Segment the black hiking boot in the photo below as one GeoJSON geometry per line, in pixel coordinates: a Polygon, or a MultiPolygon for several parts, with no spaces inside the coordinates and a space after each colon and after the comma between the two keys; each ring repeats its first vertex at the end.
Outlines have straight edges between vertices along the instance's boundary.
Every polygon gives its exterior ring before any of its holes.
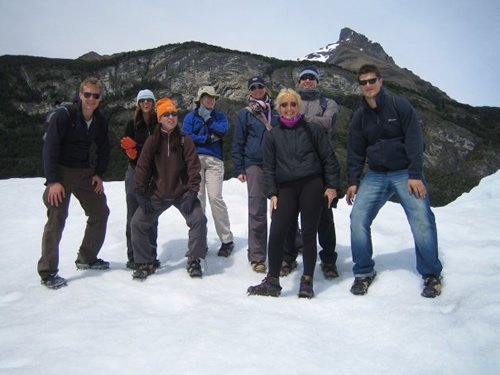
{"type": "Polygon", "coordinates": [[[376,275],[376,272],[374,272],[373,276],[361,277],[356,277],[350,290],[352,294],[357,295],[363,295],[367,293],[369,287],[373,281],[376,275]]]}
{"type": "Polygon", "coordinates": [[[67,280],[61,277],[56,274],[53,274],[41,279],[41,284],[45,286],[50,289],[58,289],[62,287],[67,286],[67,280]]]}
{"type": "MultiPolygon", "coordinates": [[[[138,268],[139,264],[137,262],[136,264],[134,260],[130,260],[126,262],[126,267],[132,270],[136,270],[138,268]]],[[[155,259],[155,260],[153,263],[155,270],[161,267],[161,264],[159,260],[157,259],[155,259]]]]}
{"type": "Polygon", "coordinates": [[[225,257],[229,257],[233,250],[235,245],[234,246],[234,242],[230,241],[232,242],[227,243],[223,243],[220,248],[217,254],[218,256],[225,257]]]}
{"type": "Polygon", "coordinates": [[[202,276],[202,270],[201,266],[200,259],[195,257],[188,257],[188,259],[186,267],[188,274],[193,278],[201,278],[202,276]]]}
{"type": "Polygon", "coordinates": [[[273,277],[268,274],[259,285],[251,286],[247,290],[248,295],[256,295],[267,296],[278,297],[281,293],[282,288],[279,283],[279,278],[273,277]]]}
{"type": "Polygon", "coordinates": [[[313,284],[313,279],[311,276],[307,276],[303,275],[301,278],[300,287],[298,295],[299,298],[308,298],[310,299],[314,297],[313,284]]]}
{"type": "Polygon", "coordinates": [[[156,268],[153,263],[137,264],[136,262],[136,268],[132,274],[133,279],[137,279],[142,281],[146,279],[151,274],[155,273],[156,269],[156,268]]]}
{"type": "Polygon", "coordinates": [[[336,265],[332,263],[321,263],[321,269],[325,278],[327,279],[331,279],[339,277],[339,274],[336,265]]]}
{"type": "Polygon", "coordinates": [[[423,297],[430,298],[434,298],[440,295],[441,293],[441,276],[437,276],[432,275],[424,277],[424,288],[421,294],[423,297]]]}
{"type": "Polygon", "coordinates": [[[297,268],[297,261],[288,262],[284,261],[283,261],[281,265],[280,273],[280,277],[284,277],[289,275],[291,272],[297,268]]]}
{"type": "Polygon", "coordinates": [[[109,269],[109,262],[103,260],[98,258],[94,262],[88,263],[83,263],[77,259],[75,263],[77,270],[105,270],[109,269]]]}

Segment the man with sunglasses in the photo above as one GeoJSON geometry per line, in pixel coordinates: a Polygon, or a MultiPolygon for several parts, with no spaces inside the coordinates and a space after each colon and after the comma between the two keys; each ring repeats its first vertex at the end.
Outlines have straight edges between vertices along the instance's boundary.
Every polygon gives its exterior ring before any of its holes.
{"type": "Polygon", "coordinates": [[[399,97],[393,97],[383,90],[383,81],[379,69],[373,65],[363,65],[358,72],[358,81],[362,96],[361,107],[354,113],[349,133],[347,163],[348,189],[346,193],[346,202],[353,206],[351,214],[351,248],[354,265],[353,270],[355,279],[350,291],[356,295],[365,295],[376,274],[372,253],[371,224],[382,207],[392,196],[396,195],[404,209],[414,238],[417,270],[424,280],[423,297],[434,298],[441,293],[441,277],[442,265],[438,257],[438,245],[435,218],[430,206],[426,183],[423,172],[423,158],[424,144],[420,122],[417,113],[406,99],[399,97]],[[365,176],[360,179],[367,159],[369,168],[365,176]]]}
{"type": "MultiPolygon", "coordinates": [[[[322,97],[318,88],[319,82],[319,72],[314,66],[308,66],[301,69],[299,76],[299,85],[298,92],[301,97],[303,105],[301,110],[307,122],[311,122],[320,125],[328,136],[331,143],[333,140],[333,128],[335,124],[338,112],[338,105],[333,99],[329,99],[322,97]]],[[[322,212],[318,232],[318,237],[319,243],[322,249],[319,253],[321,261],[321,269],[325,278],[330,279],[338,277],[339,275],[336,265],[338,255],[335,250],[336,246],[336,237],[332,207],[327,208],[325,204],[322,212]]],[[[281,271],[281,276],[286,276],[297,267],[296,259],[298,255],[298,250],[302,245],[302,240],[300,231],[296,221],[292,225],[289,237],[287,241],[293,243],[295,236],[295,246],[287,246],[285,250],[284,258],[281,271]]],[[[333,207],[337,207],[335,202],[333,207]]]]}
{"type": "Polygon", "coordinates": [[[54,290],[67,285],[67,281],[58,275],[59,246],[68,213],[70,199],[73,194],[79,201],[88,219],[82,242],[75,263],[77,270],[104,270],[109,268],[109,263],[97,257],[105,238],[109,210],[104,192],[103,177],[107,169],[110,157],[110,150],[107,120],[98,108],[102,98],[102,83],[96,78],[88,78],[80,84],[79,99],[72,110],[76,116],[70,116],[71,111],[59,110],[52,117],[49,124],[43,148],[43,157],[46,186],[42,199],[47,209],[47,220],[42,239],[42,252],[37,269],[43,285],[54,290]],[[96,164],[91,166],[90,151],[92,144],[96,145],[96,164]]]}

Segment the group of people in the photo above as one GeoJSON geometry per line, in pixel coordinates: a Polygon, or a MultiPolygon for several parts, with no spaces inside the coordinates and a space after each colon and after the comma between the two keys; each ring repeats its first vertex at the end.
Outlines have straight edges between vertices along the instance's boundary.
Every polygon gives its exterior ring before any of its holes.
{"type": "MultiPolygon", "coordinates": [[[[298,297],[314,298],[313,278],[317,259],[317,237],[322,248],[319,253],[321,270],[326,279],[338,277],[335,228],[332,210],[343,195],[340,188],[340,169],[332,144],[334,127],[338,111],[335,101],[322,97],[318,88],[320,77],[318,70],[312,66],[301,69],[297,89],[283,88],[274,100],[262,76],[253,76],[248,81],[248,103],[237,115],[232,142],[232,155],[235,177],[248,185],[248,260],[253,271],[267,274],[261,283],[247,288],[250,295],[279,296],[282,290],[279,279],[296,269],[299,246],[302,252],[303,268],[298,297]],[[268,234],[268,216],[271,220],[268,234]]],[[[156,99],[151,90],[139,90],[134,117],[127,125],[120,144],[129,160],[125,178],[127,213],[126,231],[128,266],[134,279],[144,280],[160,266],[157,250],[158,219],[165,210],[174,205],[183,216],[189,229],[186,270],[191,277],[202,277],[201,261],[208,252],[206,205],[207,195],[217,234],[221,242],[217,255],[229,257],[235,247],[227,208],[222,195],[224,171],[223,140],[229,129],[229,122],[225,114],[214,108],[219,96],[211,85],[198,89],[194,109],[188,112],[180,127],[176,105],[171,98],[156,99]]],[[[349,135],[347,165],[348,188],[345,194],[347,203],[353,206],[351,214],[351,243],[354,279],[350,292],[356,295],[366,294],[375,276],[370,227],[379,210],[393,195],[397,195],[405,211],[414,237],[418,271],[424,279],[423,297],[437,297],[441,292],[441,265],[438,256],[436,223],[429,202],[423,170],[423,139],[418,115],[406,99],[387,94],[382,87],[383,81],[377,66],[363,65],[358,72],[358,82],[362,97],[361,107],[353,114],[349,135]],[[370,167],[363,177],[366,161],[370,167]]],[[[84,237],[75,262],[77,269],[106,270],[110,264],[97,257],[104,241],[109,213],[102,180],[110,158],[107,120],[98,109],[103,93],[101,82],[94,77],[82,81],[73,117],[66,111],[59,111],[51,118],[43,148],[46,188],[43,195],[48,217],[42,240],[42,255],[37,265],[42,285],[56,290],[68,282],[58,274],[59,245],[67,216],[71,194],[78,199],[88,218],[84,237]],[[90,164],[90,145],[97,145],[95,166],[90,164]]]]}

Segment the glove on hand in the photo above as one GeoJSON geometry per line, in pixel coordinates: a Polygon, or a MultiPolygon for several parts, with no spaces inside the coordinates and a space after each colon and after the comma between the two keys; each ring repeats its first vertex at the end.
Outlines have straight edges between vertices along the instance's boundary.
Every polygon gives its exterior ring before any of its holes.
{"type": "Polygon", "coordinates": [[[210,110],[206,109],[203,105],[199,105],[201,106],[198,109],[198,113],[200,117],[202,117],[205,123],[209,120],[211,119],[211,114],[212,110],[210,110]]]}
{"type": "Polygon", "coordinates": [[[128,157],[133,160],[137,158],[137,156],[138,152],[136,148],[128,148],[130,149],[126,149],[125,151],[128,157]]]}
{"type": "Polygon", "coordinates": [[[198,199],[197,196],[198,192],[191,190],[185,194],[185,200],[182,207],[183,207],[183,211],[188,215],[192,213],[194,206],[194,205],[198,199]]]}
{"type": "Polygon", "coordinates": [[[140,206],[146,214],[151,214],[154,210],[150,199],[146,194],[142,193],[136,193],[136,198],[140,206]]]}
{"type": "Polygon", "coordinates": [[[128,137],[123,137],[121,140],[121,147],[125,150],[133,148],[137,146],[137,142],[135,142],[132,138],[128,137]]]}

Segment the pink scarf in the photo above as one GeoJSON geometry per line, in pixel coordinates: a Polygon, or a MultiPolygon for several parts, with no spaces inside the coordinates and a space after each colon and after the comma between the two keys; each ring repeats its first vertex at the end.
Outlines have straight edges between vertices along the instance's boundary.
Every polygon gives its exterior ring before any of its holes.
{"type": "Polygon", "coordinates": [[[282,115],[280,118],[280,121],[286,126],[290,128],[294,126],[302,117],[303,116],[300,112],[296,117],[290,120],[285,119],[282,115]]]}

